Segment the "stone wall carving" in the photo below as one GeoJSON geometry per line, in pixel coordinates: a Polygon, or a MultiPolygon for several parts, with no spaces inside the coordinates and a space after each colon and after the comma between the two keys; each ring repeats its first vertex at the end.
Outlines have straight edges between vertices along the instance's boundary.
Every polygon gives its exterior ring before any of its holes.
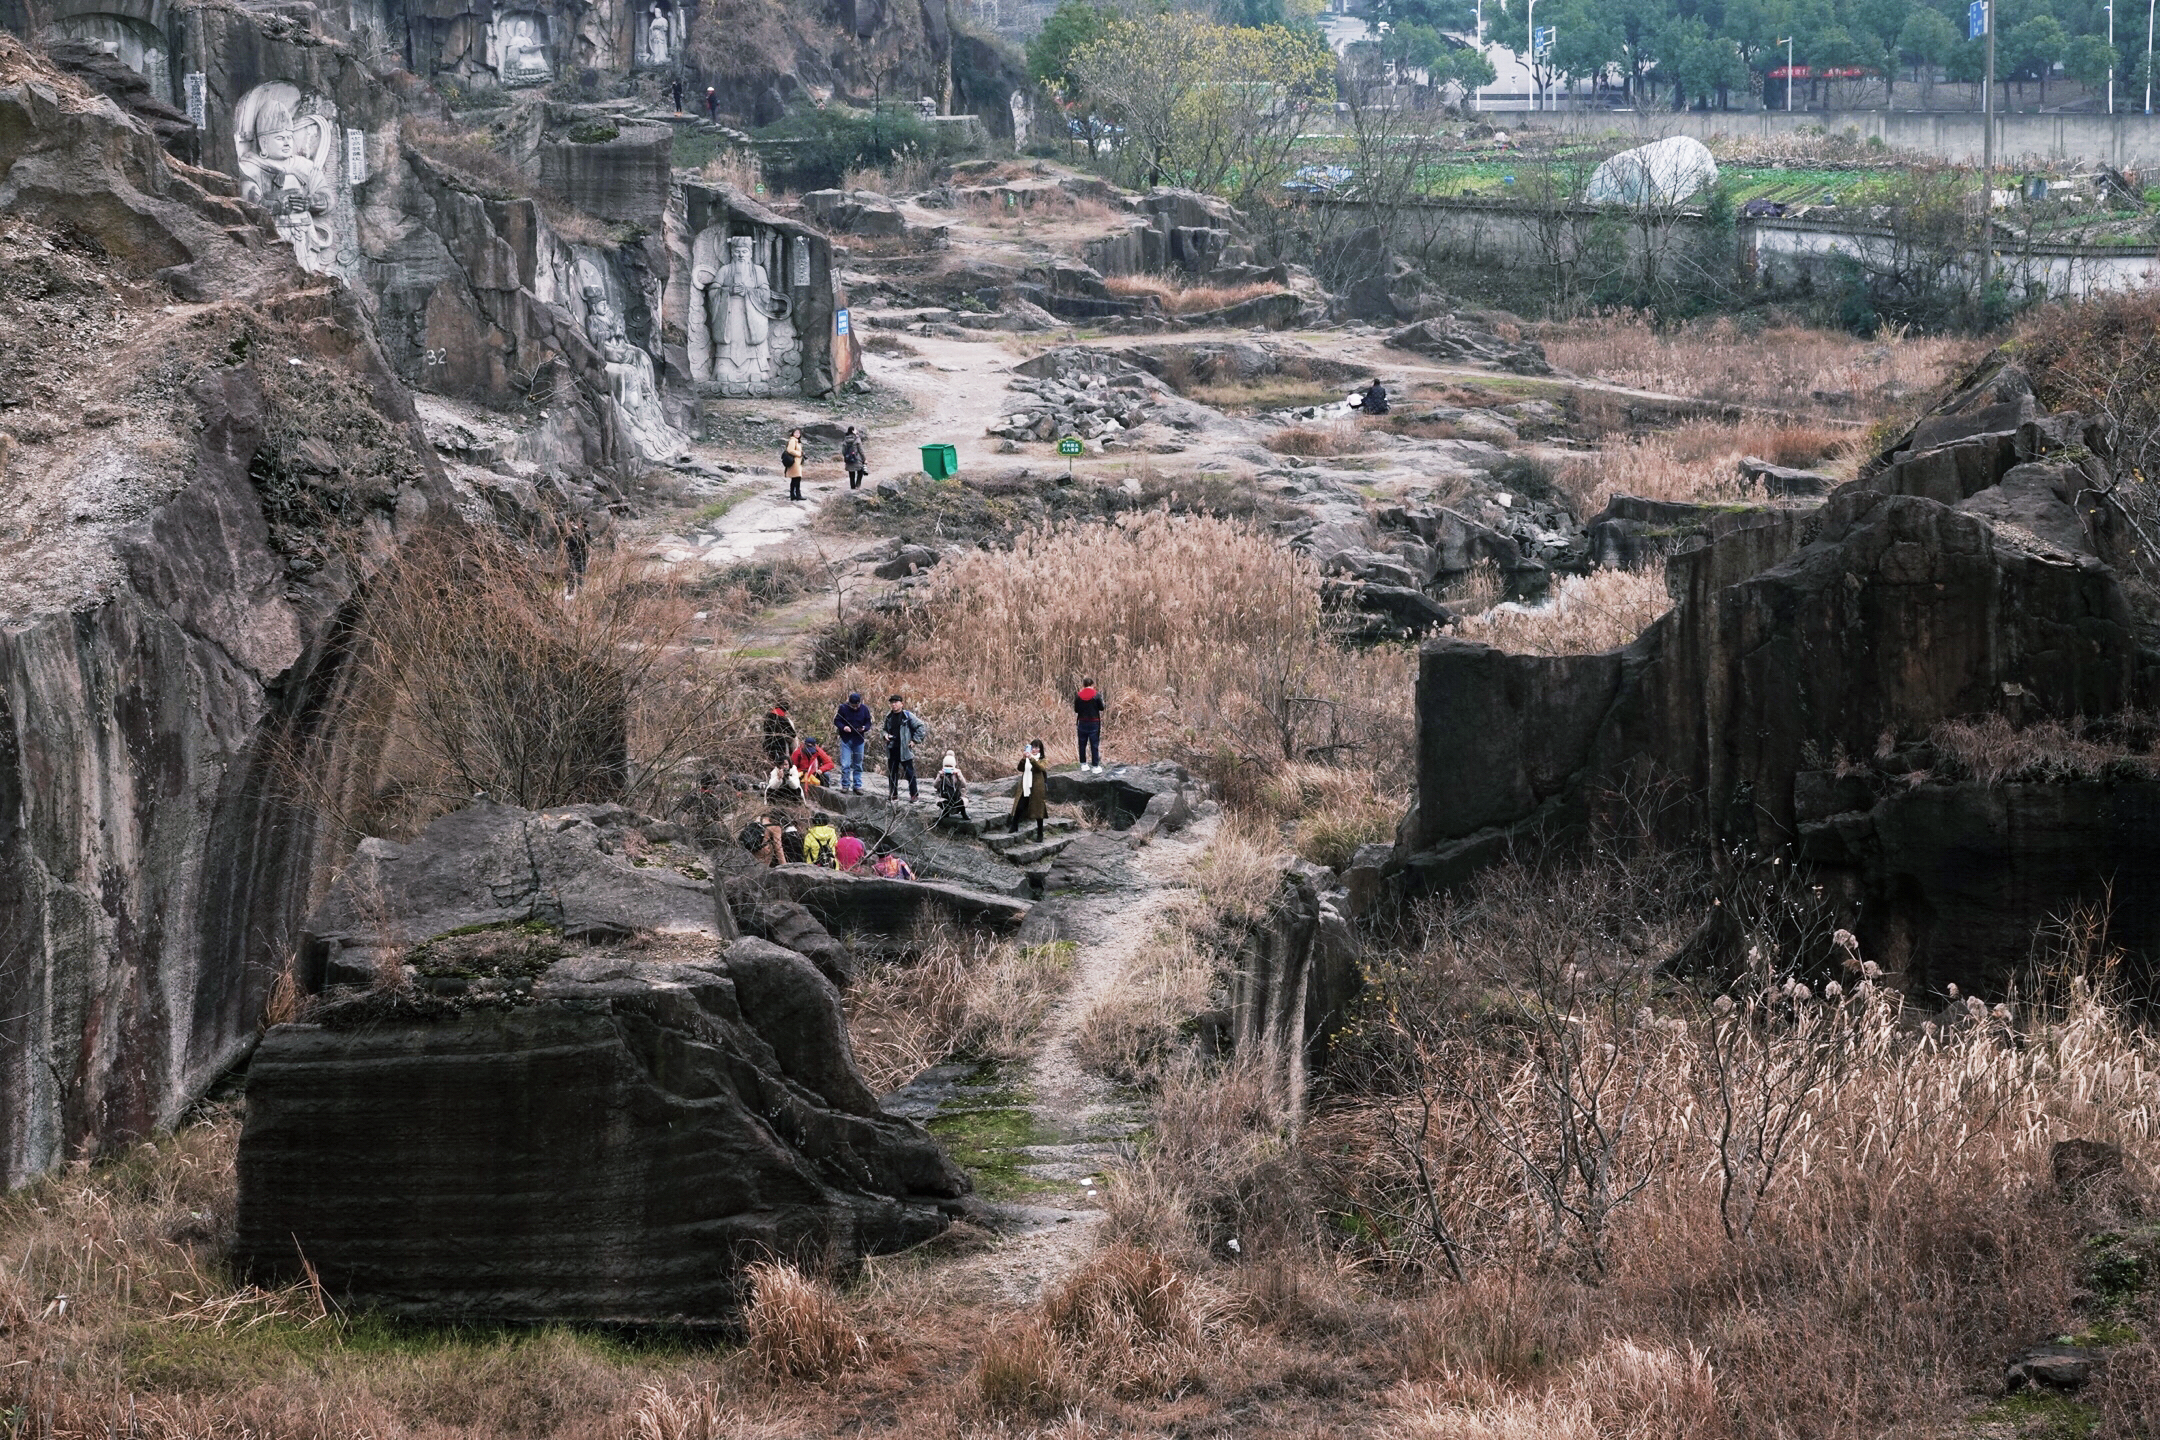
{"type": "Polygon", "coordinates": [[[639,42],[637,50],[640,63],[656,67],[669,65],[677,48],[676,19],[669,9],[659,4],[652,4],[647,10],[639,27],[639,42]]]}
{"type": "Polygon", "coordinates": [[[669,425],[663,408],[651,356],[628,339],[621,318],[609,300],[604,283],[596,276],[588,278],[583,288],[585,334],[603,357],[610,388],[621,422],[638,451],[647,461],[660,461],[680,454],[688,442],[669,425]]]}
{"type": "Polygon", "coordinates": [[[488,59],[503,86],[519,86],[546,83],[553,74],[548,52],[548,19],[544,13],[531,10],[513,10],[498,13],[490,25],[488,59]]]}
{"type": "Polygon", "coordinates": [[[330,219],[335,200],[338,133],[335,106],[327,98],[305,94],[291,83],[276,81],[256,86],[243,97],[233,115],[242,198],[270,210],[280,236],[291,244],[303,269],[317,274],[336,270],[336,237],[330,219]]]}
{"type": "Polygon", "coordinates": [[[802,345],[794,320],[794,302],[784,283],[787,242],[780,234],[731,235],[719,225],[702,232],[694,243],[688,347],[692,380],[716,385],[726,396],[764,396],[799,393],[802,385],[802,345]]]}

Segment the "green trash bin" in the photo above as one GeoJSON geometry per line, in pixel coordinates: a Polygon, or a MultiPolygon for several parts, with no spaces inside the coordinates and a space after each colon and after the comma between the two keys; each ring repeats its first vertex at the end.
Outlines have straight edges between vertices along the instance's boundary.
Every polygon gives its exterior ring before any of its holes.
{"type": "Polygon", "coordinates": [[[951,444],[929,444],[921,446],[922,468],[925,474],[936,479],[952,478],[958,474],[957,449],[951,444]]]}

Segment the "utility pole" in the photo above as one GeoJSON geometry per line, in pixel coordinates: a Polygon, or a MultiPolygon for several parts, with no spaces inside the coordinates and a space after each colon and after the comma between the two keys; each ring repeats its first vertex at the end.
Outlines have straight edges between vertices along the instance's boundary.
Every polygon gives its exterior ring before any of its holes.
{"type": "MultiPolygon", "coordinates": [[[[1485,52],[1482,15],[1482,0],[1477,0],[1475,11],[1475,34],[1477,51],[1481,58],[1485,52]]],[[[1472,87],[1470,94],[1474,113],[1482,110],[1481,87],[1472,87]]]]}
{"type": "Polygon", "coordinates": [[[1536,44],[1536,28],[1534,22],[1535,0],[1528,0],[1526,16],[1527,39],[1529,46],[1529,63],[1533,85],[1533,110],[1541,109],[1542,88],[1537,79],[1536,44]]]}
{"type": "Polygon", "coordinates": [[[1993,0],[1974,0],[1969,14],[1984,28],[1986,44],[1983,113],[1982,238],[1979,275],[1980,279],[1979,299],[1983,310],[1987,293],[1992,280],[1992,182],[1994,143],[1993,102],[1995,78],[1995,27],[1993,23],[1993,0]]]}
{"type": "Polygon", "coordinates": [[[1794,78],[1793,59],[1793,38],[1789,36],[1780,41],[1774,41],[1773,44],[1781,43],[1787,48],[1787,64],[1785,68],[1785,77],[1787,84],[1787,110],[1790,114],[1793,109],[1793,82],[1794,78]]]}
{"type": "Polygon", "coordinates": [[[2152,73],[2154,53],[2153,34],[2155,14],[2155,0],[2148,0],[2148,40],[2144,111],[2149,116],[2152,112],[2152,73]]]}
{"type": "Polygon", "coordinates": [[[2110,51],[2110,66],[2107,85],[2107,113],[2112,116],[2115,110],[2114,99],[2115,80],[2114,76],[2115,58],[2113,40],[2114,21],[2112,0],[2104,6],[2107,13],[2107,44],[2110,51]]]}

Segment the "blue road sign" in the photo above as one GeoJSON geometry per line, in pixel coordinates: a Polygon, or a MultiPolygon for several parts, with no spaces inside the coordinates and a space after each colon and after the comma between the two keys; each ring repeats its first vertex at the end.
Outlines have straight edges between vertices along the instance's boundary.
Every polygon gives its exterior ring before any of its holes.
{"type": "Polygon", "coordinates": [[[1989,0],[1971,0],[1968,9],[1968,30],[1970,39],[1977,39],[1986,34],[1989,26],[1989,0]]]}

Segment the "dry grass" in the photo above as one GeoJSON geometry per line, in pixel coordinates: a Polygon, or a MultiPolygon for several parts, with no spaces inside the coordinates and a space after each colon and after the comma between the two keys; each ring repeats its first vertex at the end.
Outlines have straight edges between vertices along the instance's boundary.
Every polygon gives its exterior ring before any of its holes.
{"type": "Polygon", "coordinates": [[[1294,424],[1277,430],[1267,436],[1263,443],[1273,453],[1306,457],[1332,456],[1360,453],[1370,447],[1357,425],[1350,423],[1294,424]]]}
{"type": "MultiPolygon", "coordinates": [[[[1281,835],[1285,822],[1268,813],[1246,808],[1232,811],[1218,826],[1212,845],[1191,867],[1191,889],[1177,898],[1163,924],[1137,952],[1117,981],[1082,1017],[1074,1038],[1074,1053],[1084,1066],[1125,1084],[1155,1086],[1189,1059],[1191,1018],[1222,1003],[1239,948],[1252,925],[1264,917],[1280,882],[1285,858],[1281,835]]],[[[1297,766],[1293,772],[1322,772],[1322,766],[1297,766]]]]}
{"type": "Polygon", "coordinates": [[[1833,475],[1851,457],[1859,439],[1858,433],[1816,424],[1753,419],[1734,422],[1697,419],[1650,435],[1614,437],[1594,455],[1572,458],[1563,464],[1556,479],[1574,511],[1585,521],[1599,513],[1615,494],[1693,503],[1730,503],[1763,497],[1743,484],[1737,466],[1744,455],[1795,468],[1828,468],[1833,475]]]}
{"type": "Polygon", "coordinates": [[[1514,653],[1556,656],[1594,654],[1631,644],[1648,626],[1672,607],[1661,564],[1638,571],[1598,570],[1584,576],[1562,576],[1554,581],[1548,603],[1535,609],[1507,604],[1461,620],[1455,628],[1461,636],[1514,653]]]}
{"type": "Polygon", "coordinates": [[[1662,331],[1635,316],[1615,316],[1547,328],[1538,335],[1555,367],[1629,387],[1734,404],[1755,405],[1834,420],[1871,420],[1902,402],[1924,394],[1969,365],[1979,352],[1978,342],[1963,338],[1898,334],[1869,340],[1842,332],[1781,325],[1751,331],[1729,318],[1662,331]]]}
{"type": "Polygon", "coordinates": [[[752,1297],[743,1315],[748,1354],[754,1367],[769,1380],[819,1381],[866,1362],[871,1348],[831,1288],[786,1263],[762,1262],[749,1266],[745,1274],[752,1287],[752,1297]]]}
{"type": "Polygon", "coordinates": [[[868,966],[847,992],[850,1034],[857,1065],[874,1094],[888,1094],[932,1066],[958,1056],[1011,1063],[1026,1058],[1050,1008],[1067,983],[1073,961],[1069,942],[1026,946],[947,929],[910,959],[878,961],[868,966]]]}
{"type": "Polygon", "coordinates": [[[1282,287],[1271,283],[1253,282],[1232,286],[1187,285],[1170,276],[1137,274],[1110,277],[1103,282],[1113,294],[1129,298],[1152,297],[1166,313],[1177,315],[1195,315],[1222,309],[1265,295],[1277,293],[1282,287]]]}

